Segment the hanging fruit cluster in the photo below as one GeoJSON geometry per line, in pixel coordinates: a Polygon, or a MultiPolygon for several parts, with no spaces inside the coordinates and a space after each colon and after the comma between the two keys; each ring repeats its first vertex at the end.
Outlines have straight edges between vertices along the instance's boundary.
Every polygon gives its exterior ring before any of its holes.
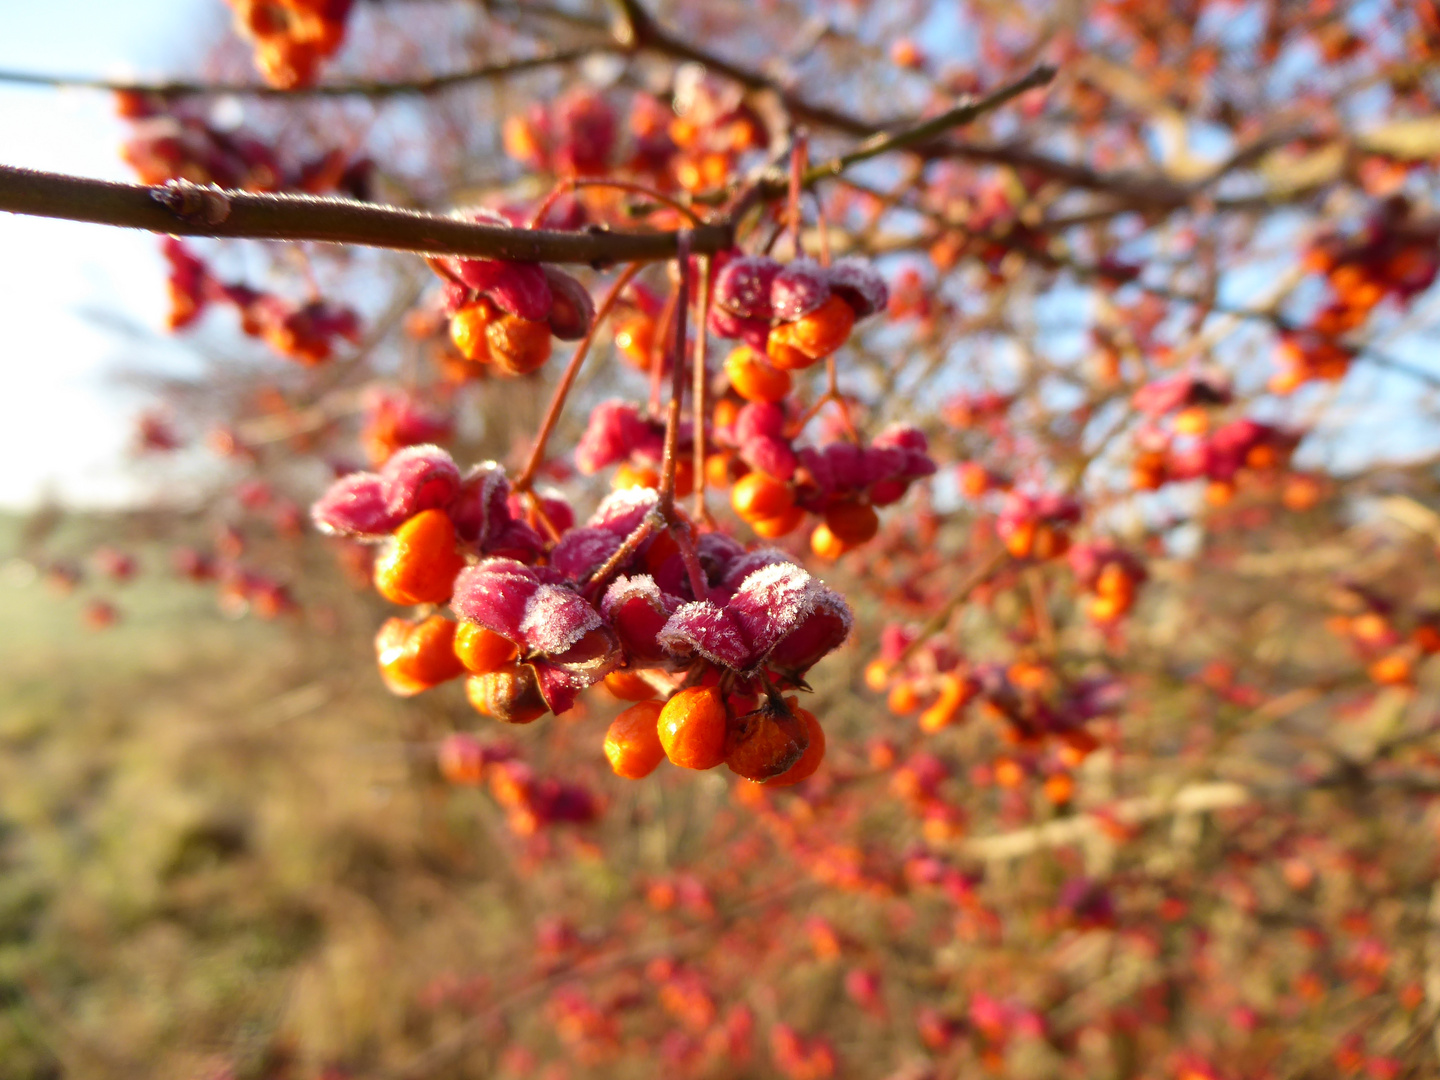
{"type": "Polygon", "coordinates": [[[621,776],[646,776],[664,757],[685,768],[708,769],[725,762],[735,773],[758,782],[795,783],[814,771],[823,756],[824,738],[816,719],[783,691],[803,685],[807,669],[846,640],[852,619],[844,601],[778,550],[748,551],[719,532],[676,538],[671,531],[645,533],[659,497],[650,490],[616,491],[578,528],[567,506],[552,500],[545,513],[560,537],[549,547],[529,524],[500,467],[486,462],[465,476],[439,447],[423,446],[399,450],[378,473],[355,473],[338,480],[312,510],[322,531],[382,544],[374,569],[374,586],[388,601],[405,606],[449,604],[456,620],[437,613],[388,619],[376,637],[377,660],[388,688],[406,697],[464,675],[467,696],[478,711],[507,723],[526,723],[571,708],[580,692],[603,679],[629,697],[652,697],[655,686],[681,685],[665,702],[640,700],[617,718],[605,740],[605,754],[621,776]]]}
{"type": "Polygon", "coordinates": [[[1356,351],[1343,339],[1361,328],[1387,297],[1403,307],[1430,287],[1440,270],[1440,224],[1413,220],[1412,204],[1399,194],[1381,204],[1356,236],[1348,237],[1332,232],[1317,239],[1305,254],[1305,268],[1324,275],[1331,297],[1305,325],[1282,332],[1276,351],[1282,370],[1270,380],[1270,389],[1277,393],[1288,393],[1309,380],[1338,380],[1347,373],[1356,351]]]}
{"type": "MultiPolygon", "coordinates": [[[[431,262],[445,280],[443,299],[451,339],[465,360],[508,376],[531,374],[550,358],[553,337],[565,341],[581,339],[589,329],[595,312],[588,292],[576,279],[553,266],[485,259],[442,258],[431,262]]],[[[511,224],[502,214],[478,209],[464,216],[477,223],[507,227],[511,224]]]]}
{"type": "Polygon", "coordinates": [[[360,317],[350,308],[337,306],[319,298],[302,303],[236,283],[224,282],[214,277],[206,265],[175,237],[165,237],[161,249],[171,269],[167,281],[171,309],[166,320],[173,331],[193,324],[211,303],[227,304],[236,308],[244,334],[262,340],[276,352],[305,366],[321,365],[332,357],[338,340],[358,343],[360,336],[360,317]]]}
{"type": "Polygon", "coordinates": [[[319,65],[335,53],[343,42],[346,23],[353,0],[227,0],[234,10],[236,30],[254,42],[256,67],[269,84],[280,89],[291,89],[308,85],[314,81],[319,65]]]}

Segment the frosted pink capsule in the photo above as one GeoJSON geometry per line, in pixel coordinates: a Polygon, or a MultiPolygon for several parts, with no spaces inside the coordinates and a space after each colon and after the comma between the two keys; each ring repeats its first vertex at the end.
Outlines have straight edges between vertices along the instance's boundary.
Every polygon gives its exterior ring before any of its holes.
{"type": "Polygon", "coordinates": [[[378,473],[386,486],[387,502],[391,511],[403,521],[427,509],[446,509],[460,492],[461,480],[460,471],[449,454],[431,443],[403,448],[392,455],[378,473]]]}
{"type": "Polygon", "coordinates": [[[782,322],[792,322],[816,310],[828,300],[831,294],[828,271],[812,260],[798,259],[786,265],[771,281],[770,302],[774,318],[782,322]]]}
{"type": "Polygon", "coordinates": [[[772,302],[773,283],[781,271],[781,264],[767,256],[740,256],[729,261],[716,277],[714,292],[714,304],[727,313],[744,319],[763,320],[768,324],[773,315],[772,302]]]}
{"type": "Polygon", "coordinates": [[[520,649],[522,662],[532,667],[541,691],[552,712],[566,711],[578,693],[618,666],[622,659],[616,638],[594,607],[568,587],[554,570],[527,566],[510,559],[491,558],[462,571],[456,580],[451,607],[461,619],[478,624],[514,642],[520,649]]]}
{"type": "Polygon", "coordinates": [[[747,317],[735,314],[717,306],[712,306],[707,317],[707,326],[710,332],[720,338],[730,340],[740,340],[760,352],[764,352],[771,328],[770,318],[747,317]]]}
{"type": "Polygon", "coordinates": [[[601,603],[601,615],[614,630],[631,661],[646,665],[653,665],[669,659],[657,636],[683,601],[679,597],[665,594],[650,575],[638,575],[634,577],[621,576],[611,584],[601,603]]]}
{"type": "Polygon", "coordinates": [[[682,661],[697,654],[718,665],[739,671],[753,671],[763,664],[784,670],[797,677],[846,639],[854,619],[843,598],[792,562],[775,562],[750,572],[723,604],[710,600],[686,603],[670,619],[657,638],[671,655],[682,661]]]}
{"type": "Polygon", "coordinates": [[[384,483],[376,473],[357,472],[336,480],[311,509],[311,519],[320,531],[333,535],[364,537],[378,537],[389,534],[404,520],[390,510],[384,483]]]}
{"type": "Polygon", "coordinates": [[[865,260],[848,256],[837,261],[828,268],[828,280],[831,291],[845,300],[855,312],[857,320],[865,318],[887,307],[889,299],[888,288],[883,277],[865,260]]]}

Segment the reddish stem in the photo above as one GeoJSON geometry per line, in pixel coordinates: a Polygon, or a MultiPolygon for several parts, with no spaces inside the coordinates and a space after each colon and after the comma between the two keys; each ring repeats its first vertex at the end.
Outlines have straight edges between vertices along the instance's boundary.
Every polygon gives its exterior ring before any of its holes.
{"type": "Polygon", "coordinates": [[[656,331],[651,349],[649,378],[650,384],[648,411],[652,416],[659,412],[663,377],[664,360],[667,353],[670,334],[673,323],[678,294],[672,289],[666,300],[656,324],[656,331]]]}
{"type": "Polygon", "coordinates": [[[681,231],[677,252],[678,280],[676,290],[677,302],[675,306],[673,337],[671,341],[672,375],[671,398],[667,408],[659,508],[667,523],[674,523],[674,497],[678,456],[677,452],[681,410],[683,401],[685,368],[685,345],[687,333],[689,271],[689,231],[681,231]]]}
{"type": "Polygon", "coordinates": [[[584,188],[609,188],[642,195],[676,211],[684,216],[695,226],[703,225],[702,221],[694,211],[677,200],[642,184],[628,181],[605,179],[589,179],[570,177],[559,182],[546,197],[532,217],[529,228],[538,229],[545,216],[565,193],[584,188]]]}
{"type": "Polygon", "coordinates": [[[665,524],[663,517],[654,511],[646,515],[611,557],[587,579],[582,591],[593,596],[592,590],[603,584],[622,564],[632,556],[652,533],[664,528],[665,524]]]}
{"type": "Polygon", "coordinates": [[[792,259],[803,257],[802,234],[801,196],[808,159],[808,137],[804,130],[796,128],[794,138],[790,166],[788,205],[788,223],[792,234],[793,252],[792,259]]]}
{"type": "Polygon", "coordinates": [[[687,523],[678,520],[671,523],[670,532],[675,540],[688,575],[695,598],[702,601],[708,599],[708,588],[690,527],[687,523]]]}
{"type": "Polygon", "coordinates": [[[699,258],[699,270],[696,321],[696,340],[693,361],[692,411],[693,421],[694,516],[698,524],[713,524],[706,502],[707,479],[705,470],[706,450],[705,424],[707,415],[708,370],[706,360],[709,294],[711,259],[707,256],[699,258]]]}
{"type": "Polygon", "coordinates": [[[543,460],[547,442],[559,420],[564,404],[601,324],[614,306],[624,288],[640,269],[640,264],[632,264],[625,268],[602,300],[584,338],[580,341],[557,386],[524,470],[514,483],[513,491],[528,492],[543,460]]]}

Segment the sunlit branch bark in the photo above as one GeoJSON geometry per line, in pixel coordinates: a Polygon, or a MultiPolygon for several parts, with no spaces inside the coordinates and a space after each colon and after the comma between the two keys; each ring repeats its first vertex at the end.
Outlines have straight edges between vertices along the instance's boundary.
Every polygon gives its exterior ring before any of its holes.
{"type": "MultiPolygon", "coordinates": [[[[624,262],[652,262],[676,257],[677,234],[671,232],[553,231],[517,229],[468,222],[452,217],[334,198],[235,191],[182,183],[157,186],[115,183],[0,165],[0,210],[138,229],[175,235],[353,244],[428,254],[604,266],[624,262]]],[[[691,230],[693,252],[712,253],[732,246],[734,236],[728,224],[711,224],[691,230]]]]}

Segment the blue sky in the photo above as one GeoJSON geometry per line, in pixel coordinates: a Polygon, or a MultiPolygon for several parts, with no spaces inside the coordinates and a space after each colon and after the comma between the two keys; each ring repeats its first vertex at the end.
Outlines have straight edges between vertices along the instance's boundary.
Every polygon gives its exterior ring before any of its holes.
{"type": "MultiPolygon", "coordinates": [[[[0,323],[3,327],[6,375],[0,410],[0,508],[24,507],[48,491],[73,503],[121,502],[135,490],[125,471],[124,453],[139,397],[120,390],[112,380],[122,349],[113,332],[96,323],[86,312],[122,313],[132,322],[159,329],[165,312],[164,272],[152,237],[134,232],[0,213],[0,323]]],[[[50,0],[0,5],[0,68],[27,72],[140,78],[176,74],[176,65],[195,56],[197,35],[211,35],[225,22],[226,10],[220,0],[50,0]]],[[[131,179],[117,152],[124,135],[107,94],[25,88],[0,84],[0,162],[111,179],[131,179]]]]}

